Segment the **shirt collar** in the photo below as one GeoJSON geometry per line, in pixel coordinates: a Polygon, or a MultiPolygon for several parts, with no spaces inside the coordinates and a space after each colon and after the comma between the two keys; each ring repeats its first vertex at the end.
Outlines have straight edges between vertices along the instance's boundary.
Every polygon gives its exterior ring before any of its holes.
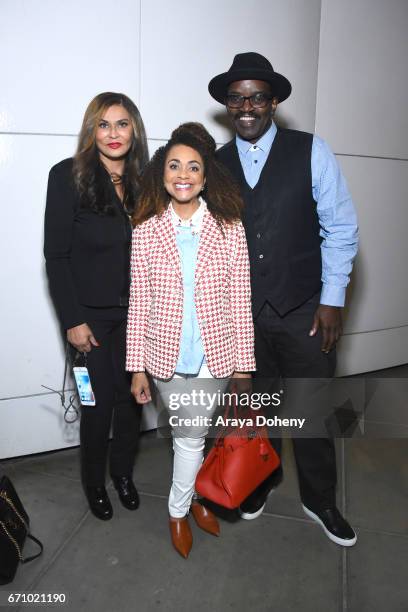
{"type": "Polygon", "coordinates": [[[205,200],[201,197],[199,197],[199,206],[190,219],[181,219],[174,210],[171,201],[169,207],[173,224],[176,227],[180,226],[185,227],[191,227],[196,229],[196,231],[200,231],[204,215],[206,211],[207,207],[205,200]]]}
{"type": "Polygon", "coordinates": [[[252,143],[248,141],[244,140],[237,134],[236,137],[236,144],[239,151],[241,155],[245,155],[255,146],[263,151],[263,152],[268,153],[270,150],[277,131],[276,125],[273,121],[270,127],[256,143],[252,143]]]}

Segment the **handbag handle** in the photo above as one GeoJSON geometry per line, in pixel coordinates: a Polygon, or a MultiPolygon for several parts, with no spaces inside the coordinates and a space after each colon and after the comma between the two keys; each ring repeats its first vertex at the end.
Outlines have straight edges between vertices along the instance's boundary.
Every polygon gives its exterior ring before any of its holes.
{"type": "MultiPolygon", "coordinates": [[[[225,409],[223,418],[226,423],[229,416],[231,405],[233,409],[234,418],[238,418],[238,412],[236,398],[236,394],[232,394],[231,402],[227,405],[225,409]]],[[[228,429],[228,425],[225,425],[217,435],[215,439],[214,446],[223,446],[224,434],[228,429]]]]}
{"type": "Polygon", "coordinates": [[[234,418],[238,418],[238,410],[236,397],[236,393],[234,393],[230,395],[234,396],[232,397],[230,402],[226,407],[224,415],[224,419],[227,419],[229,415],[232,406],[233,410],[233,414],[234,418]]]}
{"type": "MultiPolygon", "coordinates": [[[[232,406],[235,420],[238,418],[238,409],[237,405],[236,394],[232,394],[231,403],[227,405],[224,414],[224,423],[228,419],[231,407],[232,406]]],[[[228,425],[225,425],[217,435],[215,439],[214,446],[217,447],[223,446],[224,440],[224,434],[228,429],[228,425]]],[[[260,427],[256,426],[253,431],[253,434],[249,436],[253,438],[257,437],[262,438],[260,431],[260,427]]]]}
{"type": "Polygon", "coordinates": [[[36,554],[31,556],[24,559],[20,558],[22,563],[27,563],[39,557],[42,553],[44,548],[42,542],[33,536],[29,533],[28,532],[27,537],[33,541],[40,547],[40,551],[36,554]]]}

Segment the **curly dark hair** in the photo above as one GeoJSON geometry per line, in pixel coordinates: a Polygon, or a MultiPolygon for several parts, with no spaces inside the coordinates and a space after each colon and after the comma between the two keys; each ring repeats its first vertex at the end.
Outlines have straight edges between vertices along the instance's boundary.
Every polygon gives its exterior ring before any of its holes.
{"type": "Polygon", "coordinates": [[[124,206],[129,214],[133,213],[140,187],[140,176],[148,160],[148,151],[145,130],[140,114],[135,104],[126,95],[119,93],[106,92],[96,95],[86,109],[81,129],[76,153],[74,157],[73,173],[74,181],[80,196],[81,207],[86,208],[103,215],[108,214],[114,214],[115,208],[112,198],[112,185],[106,179],[106,170],[101,161],[95,141],[96,131],[100,120],[109,107],[116,105],[122,105],[129,114],[133,126],[134,138],[125,159],[125,170],[123,178],[124,194],[124,206]]]}
{"type": "Polygon", "coordinates": [[[189,122],[181,125],[172,132],[171,137],[167,144],[157,150],[143,172],[141,180],[141,188],[137,207],[134,212],[132,221],[134,226],[138,225],[155,215],[161,215],[168,206],[170,198],[164,187],[163,181],[165,162],[172,147],[181,144],[190,147],[199,153],[204,163],[204,175],[206,179],[203,193],[208,209],[220,226],[232,223],[241,218],[243,203],[238,186],[225,166],[215,157],[216,145],[215,141],[201,123],[189,122]]]}

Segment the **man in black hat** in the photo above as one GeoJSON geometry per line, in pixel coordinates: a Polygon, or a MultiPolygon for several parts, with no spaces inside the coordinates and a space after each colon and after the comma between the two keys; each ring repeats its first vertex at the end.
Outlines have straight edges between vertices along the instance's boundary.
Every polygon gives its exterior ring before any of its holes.
{"type": "MultiPolygon", "coordinates": [[[[237,136],[218,151],[219,158],[230,170],[240,184],[245,204],[244,219],[250,257],[256,346],[257,376],[270,380],[285,379],[331,379],[334,375],[336,360],[336,343],[342,332],[341,309],[344,305],[345,293],[357,248],[357,223],[354,208],[343,177],[333,153],[322,139],[311,134],[280,128],[272,120],[278,104],[288,98],[291,92],[291,84],[284,76],[275,72],[269,61],[259,53],[237,54],[229,71],[212,78],[209,84],[209,92],[214,99],[225,105],[237,136]]],[[[344,546],[352,546],[356,541],[356,534],[336,507],[336,464],[334,440],[325,435],[321,437],[292,437],[303,508],[306,514],[317,522],[332,541],[344,546]]],[[[242,519],[254,519],[262,513],[268,493],[282,475],[275,474],[256,490],[240,507],[242,519]]]]}

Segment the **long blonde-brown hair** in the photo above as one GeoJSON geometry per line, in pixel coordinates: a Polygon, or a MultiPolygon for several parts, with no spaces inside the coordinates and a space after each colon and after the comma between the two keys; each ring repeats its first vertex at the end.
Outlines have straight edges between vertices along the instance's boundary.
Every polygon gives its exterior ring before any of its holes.
{"type": "Polygon", "coordinates": [[[206,180],[203,196],[207,203],[208,210],[215,218],[220,225],[233,222],[241,218],[243,203],[238,186],[227,169],[215,156],[216,146],[215,141],[201,123],[189,122],[181,125],[173,131],[169,142],[157,150],[143,172],[141,183],[141,188],[137,207],[134,212],[132,221],[134,226],[138,225],[153,216],[162,214],[169,204],[170,198],[164,187],[163,181],[165,161],[170,150],[173,146],[182,144],[192,148],[199,153],[204,163],[204,172],[206,180]]]}
{"type": "Polygon", "coordinates": [[[122,105],[128,113],[133,127],[133,138],[131,146],[125,158],[125,168],[123,180],[124,188],[124,204],[128,212],[133,212],[140,187],[140,176],[148,160],[148,151],[145,131],[142,119],[136,105],[126,95],[119,93],[105,92],[97,95],[89,104],[85,112],[74,159],[73,173],[76,186],[80,196],[81,205],[101,214],[108,214],[113,212],[112,191],[109,184],[106,180],[106,172],[101,162],[95,140],[98,124],[108,108],[114,105],[122,105]]]}

